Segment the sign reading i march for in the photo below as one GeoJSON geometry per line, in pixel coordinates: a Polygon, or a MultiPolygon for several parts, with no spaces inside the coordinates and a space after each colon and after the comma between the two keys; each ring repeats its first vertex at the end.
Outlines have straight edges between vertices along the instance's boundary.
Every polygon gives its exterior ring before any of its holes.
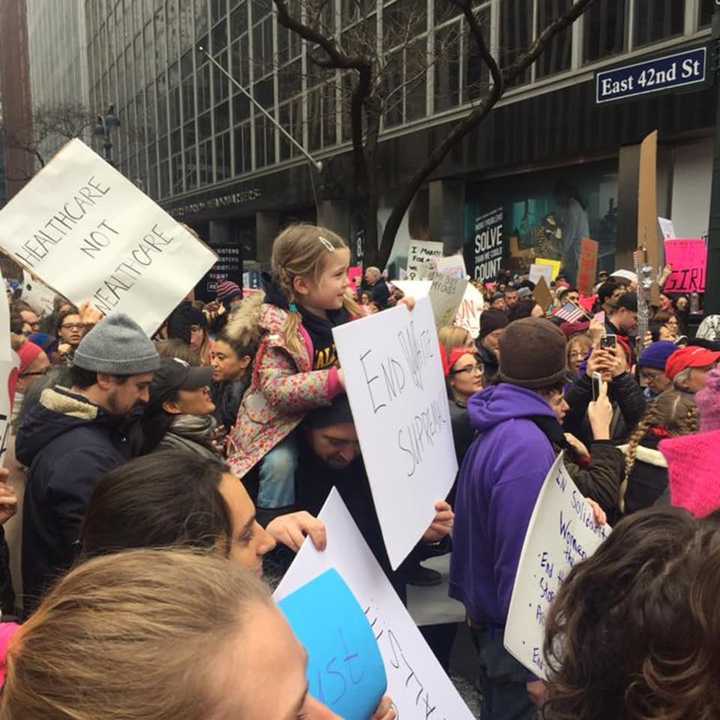
{"type": "Polygon", "coordinates": [[[707,48],[702,47],[652,59],[642,62],[596,73],[596,102],[600,104],[651,93],[704,83],[707,76],[707,48]]]}

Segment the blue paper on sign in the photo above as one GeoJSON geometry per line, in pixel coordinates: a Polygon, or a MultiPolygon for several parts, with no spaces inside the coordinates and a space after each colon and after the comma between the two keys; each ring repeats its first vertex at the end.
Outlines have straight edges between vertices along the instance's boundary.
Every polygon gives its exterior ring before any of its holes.
{"type": "Polygon", "coordinates": [[[307,651],[309,658],[307,671],[310,694],[346,720],[366,720],[372,716],[387,688],[387,679],[384,666],[374,634],[361,607],[345,582],[335,569],[331,569],[285,598],[279,604],[297,638],[307,651]]]}

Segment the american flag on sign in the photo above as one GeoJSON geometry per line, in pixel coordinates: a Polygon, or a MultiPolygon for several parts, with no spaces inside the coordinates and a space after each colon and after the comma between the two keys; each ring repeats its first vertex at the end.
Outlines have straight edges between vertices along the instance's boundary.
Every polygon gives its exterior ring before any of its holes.
{"type": "Polygon", "coordinates": [[[585,316],[585,312],[581,307],[571,302],[569,302],[553,313],[554,316],[560,318],[569,323],[577,322],[585,316]]]}

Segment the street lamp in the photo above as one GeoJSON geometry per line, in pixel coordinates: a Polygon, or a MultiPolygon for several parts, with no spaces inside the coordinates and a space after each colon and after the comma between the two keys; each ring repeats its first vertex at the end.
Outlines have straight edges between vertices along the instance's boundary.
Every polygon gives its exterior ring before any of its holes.
{"type": "Polygon", "coordinates": [[[104,138],[103,146],[105,159],[109,164],[114,165],[112,158],[112,149],[113,145],[111,139],[111,132],[113,128],[120,127],[120,122],[114,111],[114,105],[110,104],[104,116],[99,114],[97,116],[97,123],[93,133],[94,136],[104,138]]]}

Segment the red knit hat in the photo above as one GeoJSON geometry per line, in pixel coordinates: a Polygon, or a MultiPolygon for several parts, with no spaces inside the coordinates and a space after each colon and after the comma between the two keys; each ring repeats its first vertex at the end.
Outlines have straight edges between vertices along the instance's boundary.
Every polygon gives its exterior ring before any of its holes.
{"type": "Polygon", "coordinates": [[[20,359],[19,374],[21,375],[26,372],[29,367],[33,362],[43,351],[41,347],[30,341],[27,341],[16,351],[20,359]]]}
{"type": "Polygon", "coordinates": [[[678,350],[669,357],[666,364],[665,373],[668,378],[672,380],[681,372],[689,368],[707,368],[717,363],[720,359],[720,352],[712,351],[705,348],[694,346],[689,346],[678,350]]]}
{"type": "Polygon", "coordinates": [[[449,354],[444,346],[440,345],[440,354],[444,375],[447,379],[452,369],[462,356],[469,354],[475,355],[476,351],[474,347],[462,347],[452,349],[449,354]]]}
{"type": "Polygon", "coordinates": [[[705,517],[720,508],[720,478],[716,470],[720,465],[720,430],[703,433],[687,435],[663,440],[658,447],[667,460],[668,465],[672,506],[685,508],[698,518],[705,517]]]}

